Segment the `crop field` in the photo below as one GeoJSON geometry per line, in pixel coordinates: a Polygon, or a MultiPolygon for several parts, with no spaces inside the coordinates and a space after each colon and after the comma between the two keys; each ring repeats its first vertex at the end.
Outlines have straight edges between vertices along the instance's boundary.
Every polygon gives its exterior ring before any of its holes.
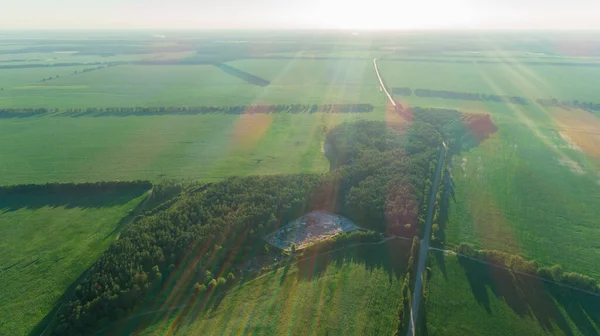
{"type": "Polygon", "coordinates": [[[594,84],[600,75],[600,67],[587,67],[544,65],[531,65],[520,62],[513,64],[472,64],[392,61],[382,59],[378,63],[386,84],[392,87],[408,86],[414,88],[458,91],[521,96],[535,99],[552,97],[569,100],[575,99],[590,101],[598,101],[598,89],[594,84]]]}
{"type": "Polygon", "coordinates": [[[452,175],[455,186],[455,201],[451,203],[449,220],[446,226],[447,240],[451,245],[466,241],[487,248],[501,250],[527,256],[547,265],[561,264],[568,270],[580,272],[596,277],[600,274],[595,266],[600,259],[600,250],[597,242],[600,237],[600,230],[596,225],[600,210],[596,205],[600,203],[600,185],[598,181],[599,172],[597,162],[585,152],[574,148],[575,144],[561,128],[540,123],[526,124],[506,122],[504,115],[498,124],[498,132],[475,149],[461,154],[454,158],[452,175]]]}
{"type": "Polygon", "coordinates": [[[10,69],[8,76],[4,76],[4,90],[0,92],[0,107],[44,107],[61,108],[141,106],[190,106],[206,105],[229,106],[234,105],[294,103],[310,104],[333,103],[371,103],[375,105],[384,105],[386,100],[380,95],[371,59],[363,60],[298,60],[294,59],[274,60],[243,60],[226,63],[231,68],[237,69],[237,73],[226,72],[214,65],[121,65],[69,76],[65,76],[76,70],[81,71],[82,66],[63,68],[10,69]],[[271,83],[267,86],[257,85],[240,75],[246,73],[271,83]],[[56,76],[60,77],[43,83],[37,82],[47,76],[56,76]]]}
{"type": "MultiPolygon", "coordinates": [[[[284,334],[303,335],[325,334],[348,335],[389,335],[396,331],[398,320],[397,312],[401,294],[400,286],[405,269],[410,246],[401,241],[392,241],[382,245],[362,246],[304,261],[292,266],[273,271],[232,290],[218,303],[199,313],[191,309],[147,328],[141,335],[163,334],[168,331],[173,335],[194,335],[200,333],[208,335],[241,334],[264,335],[284,334]]],[[[144,325],[139,320],[130,324],[144,325]]]]}
{"type": "Polygon", "coordinates": [[[330,128],[342,122],[362,118],[387,121],[386,114],[380,110],[369,113],[353,114],[287,114],[222,115],[218,114],[194,116],[69,117],[51,117],[12,119],[0,119],[0,141],[3,145],[3,150],[0,154],[0,185],[55,182],[61,181],[74,182],[149,179],[199,179],[211,181],[234,175],[245,175],[311,172],[315,173],[329,171],[329,164],[322,151],[322,143],[325,137],[324,127],[330,128]]]}
{"type": "Polygon", "coordinates": [[[520,335],[595,335],[600,331],[600,317],[598,313],[600,306],[600,298],[544,283],[539,280],[513,274],[505,270],[487,266],[476,261],[468,260],[460,260],[455,256],[432,251],[430,257],[432,261],[432,274],[427,287],[427,297],[424,311],[428,335],[505,335],[509,334],[520,335]]]}
{"type": "Polygon", "coordinates": [[[102,252],[116,239],[121,225],[126,224],[120,221],[144,199],[144,190],[132,189],[119,194],[100,192],[75,197],[51,192],[45,192],[34,194],[2,196],[0,200],[0,287],[0,335],[27,335],[50,312],[71,284],[91,266],[102,252]]]}

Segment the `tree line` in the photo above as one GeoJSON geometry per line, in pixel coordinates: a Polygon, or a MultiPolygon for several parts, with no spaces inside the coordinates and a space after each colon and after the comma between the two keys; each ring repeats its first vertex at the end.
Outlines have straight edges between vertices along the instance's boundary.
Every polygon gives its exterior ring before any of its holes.
{"type": "Polygon", "coordinates": [[[408,87],[398,87],[391,90],[393,95],[404,96],[412,96],[414,94],[419,97],[426,97],[459,100],[477,101],[506,103],[522,105],[527,105],[528,101],[526,98],[517,96],[501,95],[476,93],[452,91],[440,90],[419,89],[413,90],[408,87]]]}
{"type": "Polygon", "coordinates": [[[426,200],[435,168],[435,162],[443,136],[434,126],[421,120],[415,120],[404,135],[388,127],[385,122],[361,121],[339,125],[328,133],[326,141],[332,149],[326,154],[335,164],[333,171],[320,175],[294,175],[233,177],[220,182],[186,188],[170,185],[157,189],[157,198],[162,200],[180,192],[173,202],[162,203],[160,211],[150,211],[138,217],[103,254],[76,288],[73,297],[63,305],[52,328],[54,335],[69,335],[88,334],[98,326],[110,323],[141,307],[159,293],[168,292],[186,299],[206,301],[230,287],[234,280],[244,276],[244,263],[255,256],[270,254],[262,237],[310,211],[321,210],[339,213],[363,227],[378,232],[359,232],[340,236],[307,249],[304,253],[327,250],[353,242],[372,242],[380,239],[382,232],[411,237],[416,236],[424,220],[426,200]]]}
{"type": "Polygon", "coordinates": [[[58,113],[57,116],[75,117],[88,116],[144,116],[167,115],[187,115],[210,114],[232,114],[236,115],[243,114],[272,113],[367,113],[373,111],[373,105],[364,103],[358,103],[356,104],[287,104],[265,105],[209,106],[171,106],[123,107],[113,107],[97,108],[93,107],[83,108],[69,108],[62,110],[55,108],[4,108],[0,109],[0,117],[13,117],[36,116],[52,113],[58,113]]]}
{"type": "Polygon", "coordinates": [[[600,111],[600,104],[592,102],[584,102],[577,100],[567,101],[565,100],[561,101],[555,98],[549,98],[547,99],[537,99],[536,102],[540,105],[547,107],[556,107],[577,108],[596,112],[600,111]]]}
{"type": "Polygon", "coordinates": [[[0,186],[0,196],[25,195],[55,193],[66,194],[79,194],[84,195],[95,192],[120,192],[134,188],[139,188],[148,190],[152,188],[152,182],[145,180],[137,180],[133,181],[108,181],[84,183],[58,183],[36,184],[27,184],[4,186],[0,186]]]}
{"type": "Polygon", "coordinates": [[[528,260],[520,256],[507,253],[495,250],[476,249],[472,244],[466,243],[461,243],[454,249],[457,253],[486,262],[509,268],[516,271],[528,274],[566,285],[578,288],[595,293],[600,293],[600,286],[596,280],[588,276],[573,272],[564,272],[562,266],[557,264],[550,267],[540,267],[537,261],[533,260],[528,260]]]}

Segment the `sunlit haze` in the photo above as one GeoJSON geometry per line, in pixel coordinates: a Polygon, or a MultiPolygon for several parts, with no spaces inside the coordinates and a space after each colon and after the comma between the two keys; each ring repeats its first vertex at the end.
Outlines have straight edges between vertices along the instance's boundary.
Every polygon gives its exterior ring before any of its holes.
{"type": "Polygon", "coordinates": [[[599,29],[600,23],[597,18],[600,13],[600,2],[596,0],[551,1],[535,0],[430,0],[418,1],[396,0],[349,1],[295,0],[284,1],[266,0],[228,0],[224,1],[210,0],[197,1],[187,0],[165,1],[152,0],[148,1],[134,0],[115,1],[81,0],[46,1],[41,0],[8,1],[0,14],[0,29],[130,29],[289,29],[442,29],[446,28],[465,29],[599,29]]]}

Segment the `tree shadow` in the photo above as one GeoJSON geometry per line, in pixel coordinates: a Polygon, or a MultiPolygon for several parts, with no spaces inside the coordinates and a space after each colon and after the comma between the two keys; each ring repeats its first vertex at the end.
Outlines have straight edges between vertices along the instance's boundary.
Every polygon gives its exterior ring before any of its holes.
{"type": "Polygon", "coordinates": [[[269,85],[271,81],[252,74],[223,63],[218,63],[213,65],[225,73],[232,75],[245,81],[250,84],[257,86],[265,87],[269,85]]]}
{"type": "MultiPolygon", "coordinates": [[[[462,257],[458,257],[459,263],[464,270],[470,285],[473,294],[479,304],[485,308],[488,314],[492,314],[488,290],[508,305],[515,314],[522,318],[528,317],[536,319],[545,331],[552,332],[556,326],[566,335],[573,335],[573,332],[559,306],[566,307],[564,303],[553,299],[554,294],[550,289],[553,285],[533,277],[514,273],[501,267],[462,257]]],[[[579,328],[585,328],[585,330],[592,330],[594,326],[579,323],[573,318],[579,328]]],[[[595,303],[595,315],[598,316],[598,302],[595,303]]],[[[574,297],[569,292],[568,299],[572,301],[574,297]]],[[[574,306],[579,306],[578,300],[574,306]]],[[[583,334],[592,334],[587,331],[583,334]]],[[[572,313],[577,316],[577,311],[572,313]]]]}
{"type": "Polygon", "coordinates": [[[49,114],[46,112],[0,112],[0,119],[12,119],[33,118],[38,118],[49,114]]]}
{"type": "Polygon", "coordinates": [[[19,186],[0,187],[0,213],[15,211],[21,209],[28,209],[33,210],[45,207],[64,207],[68,209],[73,208],[96,208],[111,207],[123,205],[142,195],[150,189],[152,185],[150,182],[142,181],[138,182],[109,182],[74,184],[17,185],[19,186]]]}
{"type": "Polygon", "coordinates": [[[44,334],[45,330],[47,333],[51,328],[49,327],[54,323],[59,311],[62,307],[63,303],[68,302],[74,294],[75,289],[80,283],[87,275],[90,271],[93,266],[91,266],[80,274],[65,291],[61,297],[55,301],[53,307],[46,315],[28,334],[28,336],[38,336],[44,334]]]}
{"type": "Polygon", "coordinates": [[[329,253],[318,254],[318,252],[313,256],[308,256],[297,263],[298,270],[297,275],[299,278],[310,281],[320,278],[329,267],[335,267],[339,269],[344,265],[352,262],[362,264],[369,270],[382,269],[386,271],[390,282],[402,278],[406,272],[411,245],[410,241],[398,239],[394,239],[382,244],[347,247],[342,250],[329,253]]]}

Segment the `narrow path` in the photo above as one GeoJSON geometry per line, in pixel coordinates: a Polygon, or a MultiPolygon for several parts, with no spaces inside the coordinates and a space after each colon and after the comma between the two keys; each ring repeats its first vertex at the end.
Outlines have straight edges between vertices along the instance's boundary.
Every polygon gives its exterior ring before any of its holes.
{"type": "Polygon", "coordinates": [[[422,241],[421,240],[417,272],[415,278],[415,285],[413,291],[413,297],[407,336],[413,336],[416,332],[415,326],[418,319],[418,315],[422,293],[422,281],[429,249],[429,245],[431,233],[433,214],[433,210],[435,202],[438,186],[440,179],[442,165],[445,152],[445,146],[440,146],[440,150],[433,185],[432,183],[431,194],[429,199],[428,210],[425,223],[425,229],[422,241]]]}
{"type": "Polygon", "coordinates": [[[429,250],[432,251],[436,251],[454,255],[469,259],[474,261],[495,267],[499,268],[504,269],[513,273],[537,279],[544,282],[549,283],[566,288],[573,290],[579,291],[587,294],[595,296],[600,297],[600,294],[582,289],[582,288],[575,287],[541,277],[527,273],[518,271],[511,268],[505,266],[484,261],[483,260],[466,255],[458,253],[454,251],[430,247],[429,250]]]}
{"type": "Polygon", "coordinates": [[[396,106],[396,104],[392,97],[388,91],[384,84],[378,68],[377,62],[377,58],[374,58],[373,61],[374,66],[380,85],[380,86],[387,96],[390,102],[393,106],[396,106]]]}

